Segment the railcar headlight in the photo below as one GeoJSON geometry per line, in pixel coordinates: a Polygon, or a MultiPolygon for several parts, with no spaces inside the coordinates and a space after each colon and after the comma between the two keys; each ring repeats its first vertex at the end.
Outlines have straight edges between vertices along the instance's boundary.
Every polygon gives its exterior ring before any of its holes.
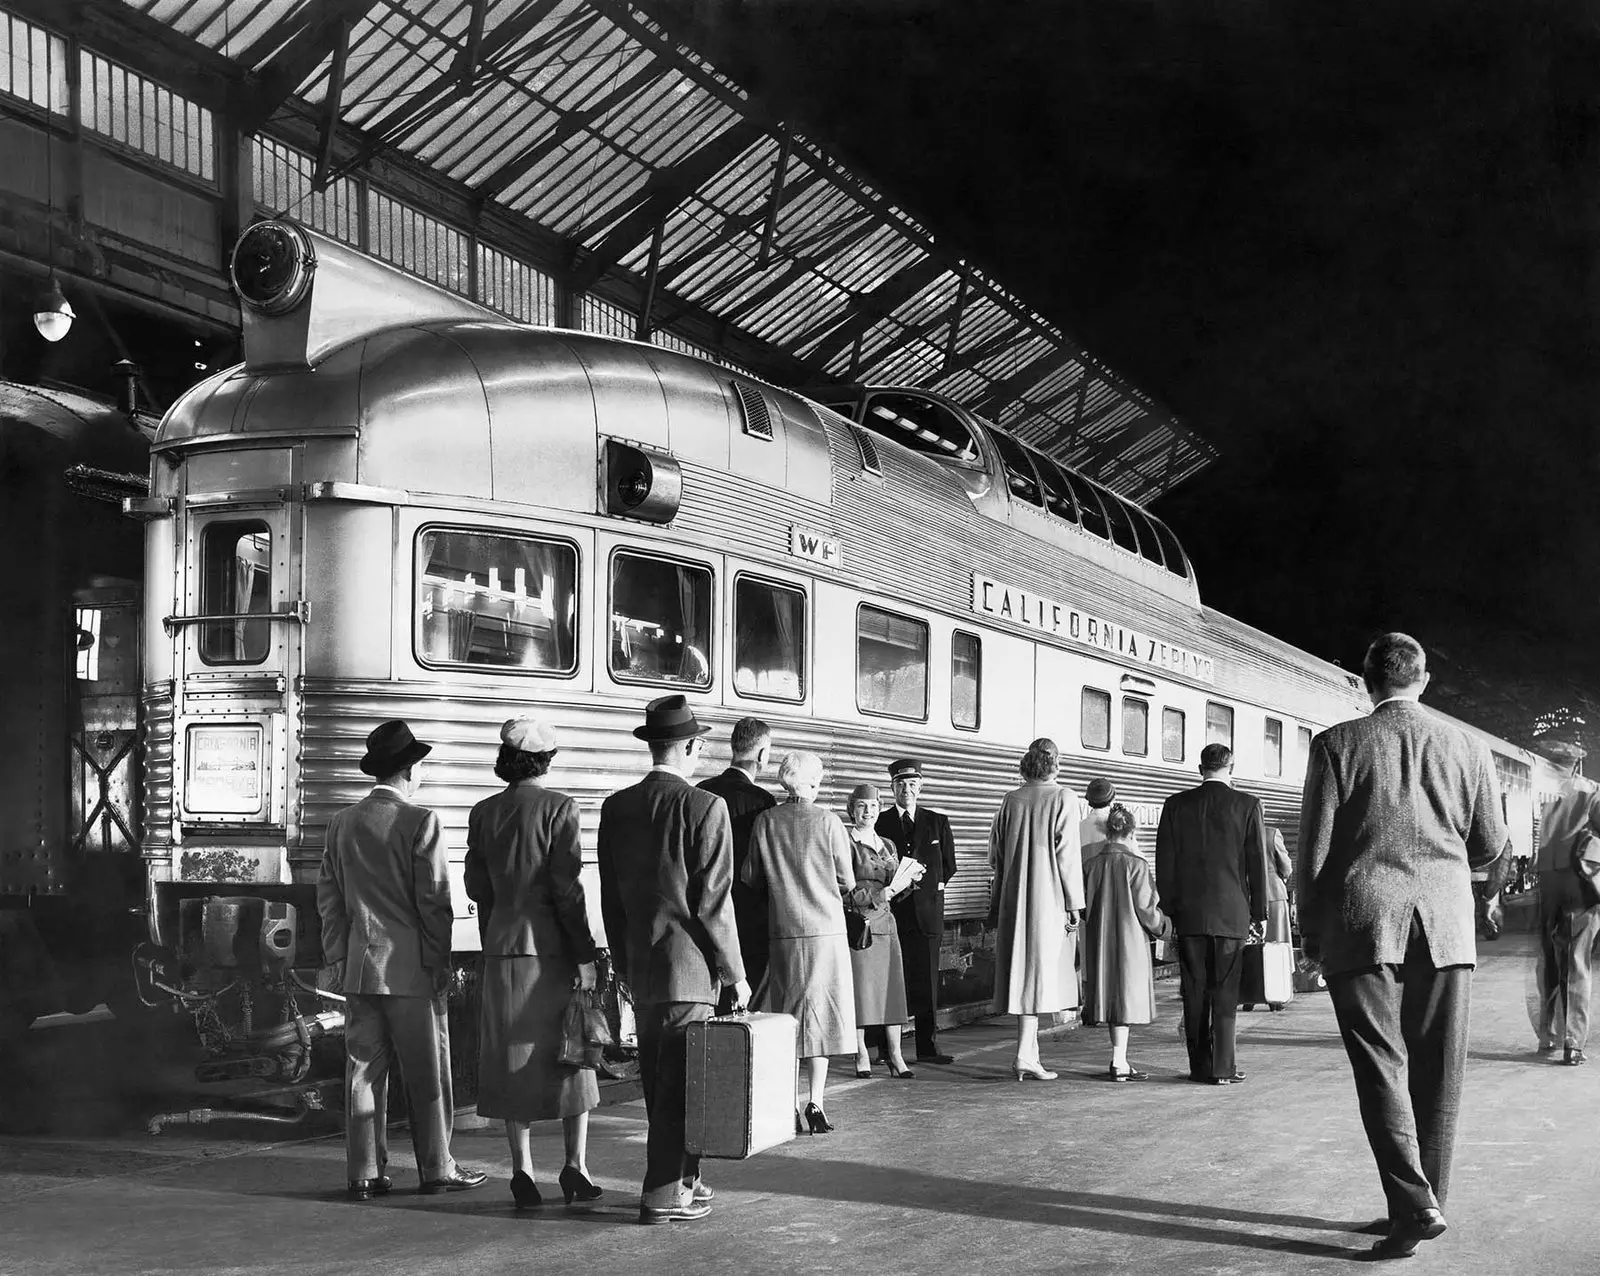
{"type": "Polygon", "coordinates": [[[316,265],[316,255],[310,239],[300,227],[291,222],[275,220],[255,223],[242,234],[234,250],[231,268],[232,281],[242,300],[253,309],[267,315],[283,314],[297,307],[308,293],[316,265]]]}
{"type": "Polygon", "coordinates": [[[602,481],[605,513],[663,524],[670,522],[678,511],[682,494],[681,468],[674,458],[660,450],[608,438],[604,447],[602,481]]]}

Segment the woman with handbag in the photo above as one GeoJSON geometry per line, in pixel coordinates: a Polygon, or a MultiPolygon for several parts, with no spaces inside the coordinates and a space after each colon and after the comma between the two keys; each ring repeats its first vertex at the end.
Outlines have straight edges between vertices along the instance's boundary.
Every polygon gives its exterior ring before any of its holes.
{"type": "Polygon", "coordinates": [[[909,869],[900,872],[897,850],[873,829],[880,812],[880,797],[876,786],[866,782],[853,788],[847,803],[848,828],[855,882],[844,898],[856,1010],[856,1075],[862,1079],[871,1075],[865,1029],[877,1025],[884,1026],[889,1074],[896,1079],[914,1078],[903,1057],[900,1041],[902,1025],[909,1019],[898,927],[888,904],[926,871],[920,862],[908,860],[909,869]]]}
{"type": "Polygon", "coordinates": [[[752,827],[750,849],[743,871],[745,884],[767,896],[770,940],[770,964],[752,999],[756,1010],[791,1014],[798,1020],[798,1053],[807,1076],[808,1102],[796,1115],[796,1132],[827,1133],[834,1128],[822,1108],[829,1056],[850,1050],[856,1018],[843,898],[854,884],[849,842],[839,818],[814,803],[823,777],[823,763],[815,753],[795,752],[783,758],[777,778],[789,794],[788,800],[757,815],[752,827]]]}
{"type": "Polygon", "coordinates": [[[484,963],[479,1062],[479,1114],[503,1119],[512,1158],[511,1192],[518,1208],[538,1206],[542,1201],[533,1177],[530,1122],[561,1117],[566,1159],[558,1180],[566,1204],[596,1200],[603,1191],[590,1180],[586,1160],[588,1113],[599,1101],[594,1068],[562,1065],[563,1022],[574,988],[595,989],[597,955],[582,888],[578,809],[574,799],[541,783],[557,750],[553,728],[538,718],[522,717],[504,723],[494,772],[508,787],[474,806],[469,817],[465,880],[466,893],[478,906],[484,963]]]}

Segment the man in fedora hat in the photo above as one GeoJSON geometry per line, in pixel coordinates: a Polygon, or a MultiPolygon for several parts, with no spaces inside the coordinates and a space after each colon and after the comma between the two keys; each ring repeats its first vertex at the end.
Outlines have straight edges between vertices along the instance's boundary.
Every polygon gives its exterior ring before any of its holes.
{"type": "MultiPolygon", "coordinates": [[[[953,1057],[939,1050],[936,1037],[939,961],[946,884],[956,871],[953,835],[947,816],[919,804],[923,765],[917,759],[901,758],[888,766],[895,804],[881,813],[875,827],[877,833],[894,844],[900,857],[919,861],[926,870],[914,886],[891,903],[901,940],[908,1008],[914,1019],[917,1061],[936,1064],[953,1063],[953,1057]]],[[[881,1029],[868,1033],[877,1042],[881,1029]]]]}
{"type": "Polygon", "coordinates": [[[453,912],[441,826],[435,813],[410,801],[420,785],[422,760],[432,747],[416,740],[406,722],[392,719],[369,733],[360,769],[376,781],[363,800],[334,814],[328,826],[318,888],[324,958],[334,987],[342,987],[347,998],[346,1084],[348,1199],[363,1201],[387,1193],[386,1095],[390,1061],[398,1058],[409,1102],[412,1136],[423,1194],[474,1188],[486,1182],[486,1174],[457,1166],[450,1152],[453,1106],[445,993],[449,982],[453,912]]]}
{"type": "Polygon", "coordinates": [[[682,694],[652,700],[635,735],[649,744],[653,767],[640,782],[609,796],[601,808],[597,851],[603,918],[614,965],[632,993],[637,1019],[640,1070],[648,1117],[647,1157],[639,1221],[653,1223],[698,1219],[710,1212],[711,1190],[699,1181],[699,1159],[685,1150],[686,1029],[689,1024],[709,1018],[722,986],[732,986],[734,1009],[746,1007],[750,999],[731,900],[734,839],[724,799],[688,783],[702,753],[704,732],[682,694]]]}

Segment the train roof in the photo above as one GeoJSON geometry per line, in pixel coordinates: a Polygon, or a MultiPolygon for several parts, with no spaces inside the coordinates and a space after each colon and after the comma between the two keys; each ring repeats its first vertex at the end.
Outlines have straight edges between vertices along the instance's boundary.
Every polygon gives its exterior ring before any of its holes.
{"type": "Polygon", "coordinates": [[[156,420],[138,413],[132,420],[111,402],[62,388],[0,381],[0,451],[25,446],[40,447],[50,452],[52,461],[144,470],[150,445],[149,435],[140,430],[140,423],[153,435],[156,420]]]}

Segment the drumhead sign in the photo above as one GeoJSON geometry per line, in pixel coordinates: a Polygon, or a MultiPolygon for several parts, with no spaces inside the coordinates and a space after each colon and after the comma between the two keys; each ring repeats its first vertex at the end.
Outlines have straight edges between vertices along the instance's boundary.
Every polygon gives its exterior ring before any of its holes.
{"type": "Polygon", "coordinates": [[[1049,634],[1137,663],[1144,664],[1207,683],[1215,683],[1215,666],[1213,658],[1117,624],[1076,608],[978,574],[973,575],[972,611],[1049,634]]]}

